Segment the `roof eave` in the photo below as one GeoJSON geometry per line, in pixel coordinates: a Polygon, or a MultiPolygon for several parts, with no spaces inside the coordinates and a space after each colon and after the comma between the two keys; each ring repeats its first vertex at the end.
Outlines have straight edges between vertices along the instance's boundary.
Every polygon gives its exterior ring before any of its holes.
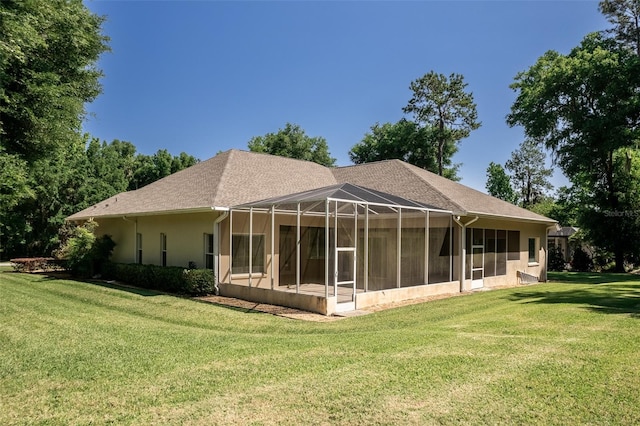
{"type": "Polygon", "coordinates": [[[67,221],[80,221],[94,219],[106,219],[128,217],[157,216],[178,214],[191,213],[204,213],[214,211],[220,212],[229,211],[230,207],[218,206],[213,206],[209,207],[201,207],[185,209],[160,211],[144,212],[131,212],[115,214],[103,214],[77,216],[75,215],[70,216],[65,219],[67,221]]]}
{"type": "Polygon", "coordinates": [[[499,214],[494,214],[483,212],[465,211],[467,212],[454,212],[455,215],[464,216],[476,216],[480,218],[505,220],[512,221],[546,224],[552,225],[558,223],[557,221],[549,218],[541,217],[540,219],[536,218],[530,218],[518,216],[505,215],[499,214]]]}

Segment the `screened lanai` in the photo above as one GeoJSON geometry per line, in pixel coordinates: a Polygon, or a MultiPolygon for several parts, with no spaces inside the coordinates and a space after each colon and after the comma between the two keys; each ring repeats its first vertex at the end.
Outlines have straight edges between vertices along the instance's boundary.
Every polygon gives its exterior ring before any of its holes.
{"type": "Polygon", "coordinates": [[[458,279],[456,266],[458,238],[451,212],[389,194],[346,183],[245,204],[231,208],[229,216],[231,236],[228,241],[231,255],[229,283],[266,288],[276,291],[317,295],[326,298],[335,298],[340,310],[354,310],[357,294],[450,282],[458,279]]]}

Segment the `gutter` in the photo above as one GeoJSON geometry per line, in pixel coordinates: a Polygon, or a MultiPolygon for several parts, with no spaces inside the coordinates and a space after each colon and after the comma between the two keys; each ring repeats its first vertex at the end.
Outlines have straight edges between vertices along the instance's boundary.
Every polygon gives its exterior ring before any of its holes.
{"type": "Polygon", "coordinates": [[[453,215],[453,219],[461,228],[461,237],[460,254],[461,262],[460,266],[461,268],[459,276],[460,278],[460,291],[461,293],[465,291],[466,267],[466,230],[468,226],[479,220],[479,216],[476,216],[468,222],[464,223],[460,220],[460,216],[453,215]]]}

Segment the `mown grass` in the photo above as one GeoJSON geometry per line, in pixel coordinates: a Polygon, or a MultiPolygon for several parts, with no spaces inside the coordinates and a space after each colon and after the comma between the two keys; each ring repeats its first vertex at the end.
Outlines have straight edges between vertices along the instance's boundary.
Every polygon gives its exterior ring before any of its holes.
{"type": "Polygon", "coordinates": [[[400,308],[328,323],[309,323],[153,293],[33,275],[0,272],[0,424],[533,424],[640,424],[640,282],[633,276],[552,275],[558,282],[486,292],[400,308]]]}

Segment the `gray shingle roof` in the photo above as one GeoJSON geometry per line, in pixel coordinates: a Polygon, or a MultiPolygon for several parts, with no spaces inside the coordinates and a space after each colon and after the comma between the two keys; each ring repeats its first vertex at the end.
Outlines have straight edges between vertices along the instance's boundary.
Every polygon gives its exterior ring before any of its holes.
{"type": "Polygon", "coordinates": [[[455,214],[466,215],[497,216],[525,220],[554,223],[555,221],[486,194],[430,172],[399,160],[387,160],[378,162],[338,168],[334,169],[334,174],[338,181],[343,181],[390,193],[416,201],[426,203],[437,206],[444,210],[452,210],[455,214]]]}
{"type": "Polygon", "coordinates": [[[230,150],[134,191],[121,193],[68,217],[68,220],[80,220],[95,217],[114,217],[210,210],[217,207],[226,208],[271,198],[284,196],[343,183],[348,183],[386,193],[459,214],[474,214],[507,217],[532,221],[553,223],[554,221],[429,172],[398,160],[391,160],[332,169],[310,162],[263,154],[236,150],[230,150]]]}

